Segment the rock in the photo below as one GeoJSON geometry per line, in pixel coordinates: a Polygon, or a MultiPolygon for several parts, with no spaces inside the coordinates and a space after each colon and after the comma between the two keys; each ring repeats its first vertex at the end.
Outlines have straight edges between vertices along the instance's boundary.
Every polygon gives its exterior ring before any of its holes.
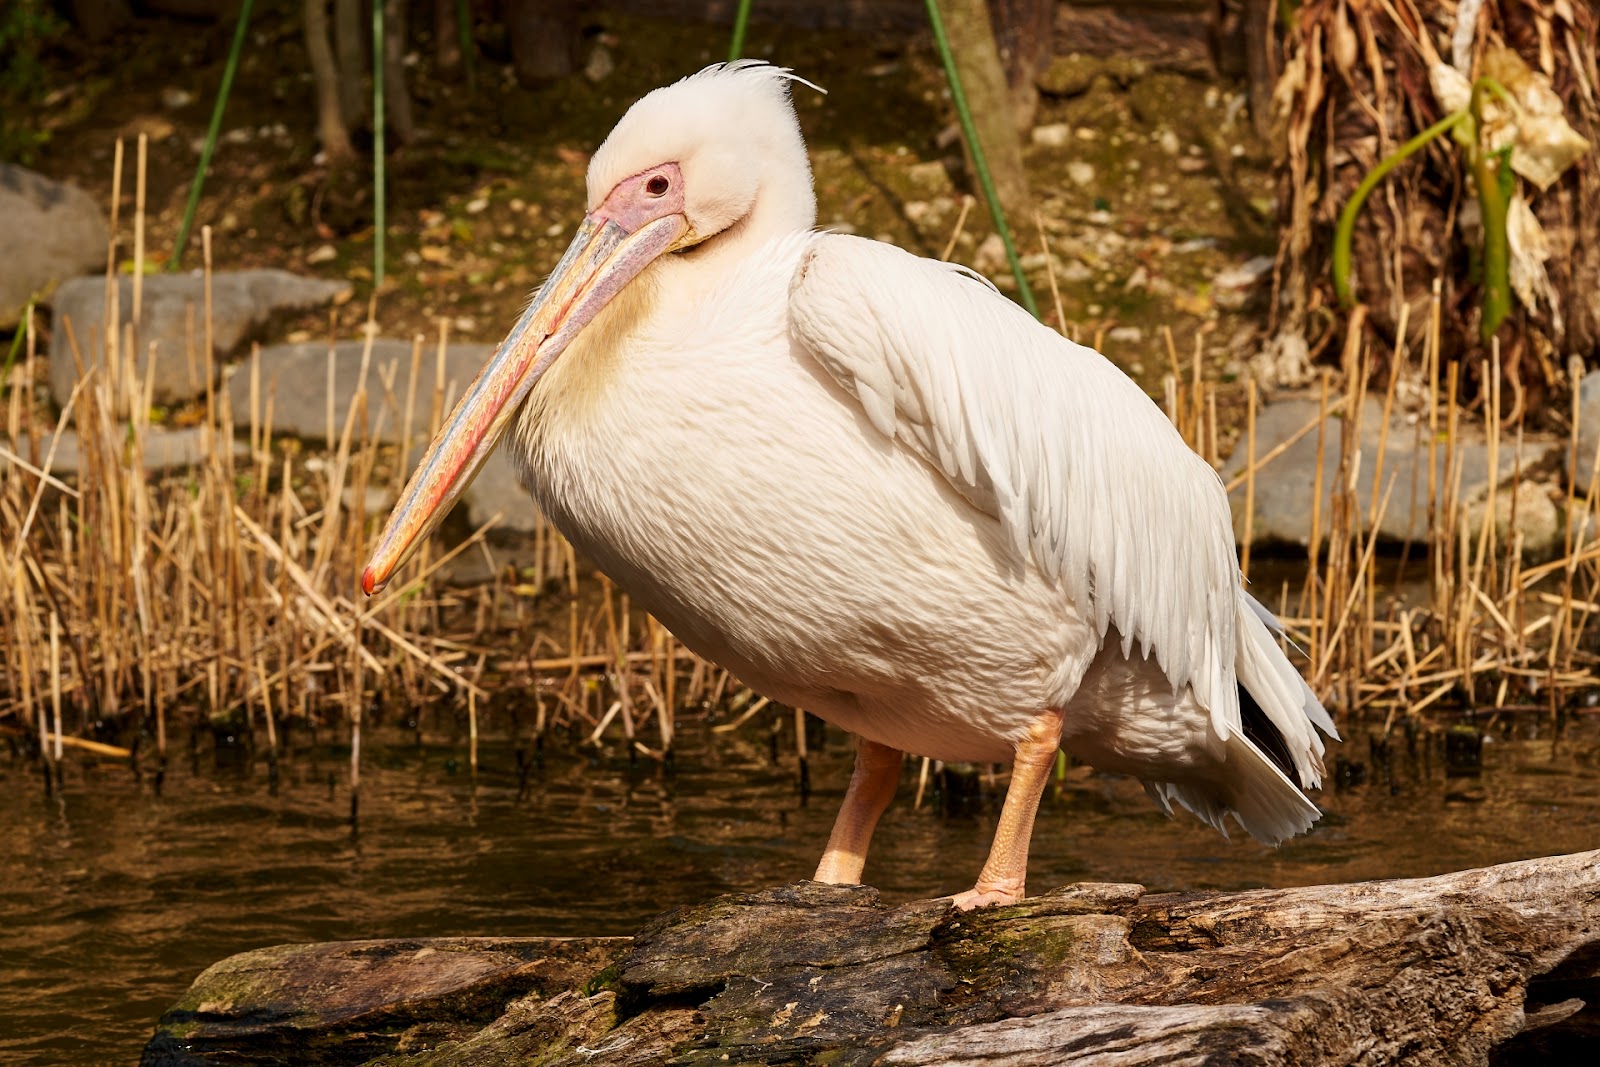
{"type": "Polygon", "coordinates": [[[1055,123],[1040,126],[1033,128],[1030,136],[1032,142],[1035,146],[1058,148],[1064,147],[1071,143],[1072,137],[1072,127],[1065,123],[1055,123]]]}
{"type": "MultiPolygon", "coordinates": [[[[1495,537],[1498,545],[1508,546],[1512,535],[1513,501],[1515,508],[1515,528],[1522,536],[1521,554],[1526,561],[1540,562],[1552,559],[1564,548],[1564,529],[1561,510],[1554,499],[1561,495],[1558,488],[1529,480],[1518,482],[1514,493],[1509,486],[1501,487],[1495,495],[1495,537]]],[[[1481,529],[1488,494],[1486,484],[1466,500],[1469,529],[1475,533],[1481,529]]]]}
{"type": "Polygon", "coordinates": [[[944,163],[935,160],[912,163],[902,169],[909,190],[926,197],[951,197],[954,191],[949,172],[944,163]]]}
{"type": "Polygon", "coordinates": [[[47,297],[56,284],[105,266],[109,236],[105,215],[90,194],[74,186],[51,180],[37,173],[15,165],[0,163],[0,234],[4,234],[5,254],[0,260],[0,330],[16,326],[29,299],[37,293],[47,297]]]}
{"type": "MultiPolygon", "coordinates": [[[[267,396],[272,395],[272,432],[325,443],[328,432],[328,344],[322,341],[268,346],[261,349],[259,377],[260,401],[264,418],[267,396]]],[[[386,445],[408,445],[408,462],[415,467],[428,440],[435,379],[436,344],[424,343],[408,442],[401,441],[405,421],[402,416],[409,383],[413,344],[397,339],[378,339],[373,342],[367,382],[367,434],[386,445]],[[386,375],[392,375],[392,398],[382,386],[386,375]]],[[[480,525],[498,512],[504,514],[496,530],[528,532],[542,521],[509,460],[498,448],[460,499],[472,526],[480,525]]],[[[334,445],[338,442],[356,393],[365,341],[349,340],[333,345],[334,382],[333,389],[334,445]]],[[[455,343],[447,346],[442,414],[446,416],[495,350],[493,344],[455,343]]],[[[251,363],[247,360],[230,367],[226,385],[237,428],[249,426],[251,363]]],[[[384,511],[368,501],[368,514],[384,511]]]]}
{"type": "Polygon", "coordinates": [[[1575,471],[1580,492],[1585,491],[1595,467],[1596,452],[1600,450],[1600,369],[1589,373],[1582,378],[1579,385],[1579,435],[1575,471]]]}
{"type": "Polygon", "coordinates": [[[370,518],[386,516],[397,500],[394,490],[388,486],[368,485],[363,494],[358,495],[355,486],[346,486],[341,492],[341,501],[344,509],[353,514],[358,512],[370,518]]]}
{"type": "Polygon", "coordinates": [[[1212,279],[1213,297],[1218,307],[1233,311],[1243,310],[1258,293],[1260,287],[1270,276],[1276,261],[1272,256],[1255,256],[1237,266],[1222,271],[1212,279]]]}
{"type": "Polygon", "coordinates": [[[808,883],[716,899],[665,913],[632,939],[441,939],[286,946],[243,954],[209,968],[161,1021],[141,1060],[143,1067],[248,1066],[284,1062],[392,1067],[453,1067],[489,1063],[578,1065],[852,1064],[1126,1067],[1180,1063],[1312,1067],[1355,1063],[1417,1067],[1585,1061],[1600,1025],[1600,851],[1415,879],[1223,893],[1149,894],[1138,884],[1078,884],[1006,906],[958,914],[942,899],[884,907],[874,889],[808,883]]]}
{"type": "MultiPolygon", "coordinates": [[[[1254,542],[1305,545],[1308,540],[1316,473],[1317,431],[1313,429],[1256,473],[1254,542]]],[[[1397,416],[1385,443],[1383,480],[1385,489],[1392,476],[1395,484],[1380,523],[1380,538],[1391,542],[1420,541],[1427,535],[1427,443],[1415,424],[1397,416]]],[[[1274,401],[1260,411],[1257,421],[1256,456],[1264,456],[1318,416],[1319,400],[1303,395],[1274,401]]],[[[1373,467],[1379,443],[1383,401],[1370,395],[1361,409],[1357,493],[1363,519],[1368,512],[1373,492],[1373,467]]],[[[1488,484],[1488,448],[1480,429],[1464,426],[1460,429],[1461,499],[1470,500],[1488,484]]],[[[1330,417],[1324,444],[1322,483],[1325,495],[1321,510],[1324,534],[1331,528],[1330,501],[1347,419],[1330,417]]],[[[1531,469],[1555,443],[1552,439],[1524,439],[1523,470],[1531,469]]],[[[1221,477],[1228,482],[1245,469],[1244,436],[1223,468],[1221,477]]],[[[1230,495],[1236,536],[1243,537],[1245,492],[1242,487],[1230,495]]],[[[1498,474],[1501,481],[1510,477],[1516,465],[1515,449],[1508,444],[1499,449],[1498,474]]],[[[1437,449],[1438,481],[1442,484],[1447,450],[1437,449]]]]}
{"type": "Polygon", "coordinates": [[[1061,269],[1059,277],[1061,282],[1071,284],[1079,284],[1089,281],[1094,275],[1093,270],[1080,260],[1076,259],[1069,259],[1061,269]]]}
{"type": "Polygon", "coordinates": [[[591,82],[597,84],[607,78],[614,72],[616,65],[612,52],[602,43],[596,43],[590,52],[584,67],[584,75],[591,82]]]}
{"type": "MultiPolygon", "coordinates": [[[[154,357],[153,400],[161,404],[183,403],[205,393],[203,353],[204,279],[198,272],[179,275],[151,275],[143,278],[140,327],[134,344],[135,366],[142,381],[150,359],[154,357]]],[[[317,307],[351,292],[349,283],[302,277],[280,270],[253,270],[212,274],[212,333],[218,360],[230,354],[278,313],[317,307]]],[[[106,300],[106,284],[101,277],[86,277],[67,282],[58,289],[53,303],[55,324],[50,354],[52,394],[58,404],[64,404],[79,375],[66,328],[68,323],[86,367],[103,362],[106,300]]],[[[132,278],[118,278],[119,322],[132,322],[132,278]]]]}
{"type": "Polygon", "coordinates": [[[1085,161],[1075,160],[1067,163],[1066,170],[1068,178],[1076,185],[1082,187],[1088,187],[1095,181],[1096,173],[1095,166],[1085,161]]]}
{"type": "MultiPolygon", "coordinates": [[[[204,430],[200,427],[169,429],[157,426],[147,426],[142,433],[141,469],[148,473],[177,468],[195,467],[204,463],[208,457],[204,444],[204,430]]],[[[84,461],[82,445],[77,431],[64,430],[48,469],[57,478],[71,478],[81,473],[84,461]]],[[[40,442],[39,460],[42,464],[49,449],[49,437],[40,442]]],[[[234,442],[235,456],[248,455],[248,448],[241,442],[234,442]]],[[[127,442],[126,427],[117,431],[117,443],[127,442]]]]}
{"type": "MultiPolygon", "coordinates": [[[[259,353],[259,387],[263,418],[268,396],[272,397],[272,432],[324,443],[328,437],[329,343],[313,341],[264,346],[259,353]]],[[[373,343],[367,379],[367,434],[386,444],[401,444],[403,407],[408,392],[413,346],[409,341],[377,338],[373,343]],[[383,388],[386,375],[392,382],[392,396],[383,388]]],[[[349,340],[333,344],[333,443],[337,445],[358,386],[365,341],[349,340]]],[[[494,350],[492,345],[460,343],[448,345],[445,363],[444,409],[462,395],[494,350]]],[[[436,344],[424,341],[410,426],[412,442],[427,440],[436,372],[436,344]]],[[[230,366],[225,387],[229,395],[236,427],[249,424],[251,359],[230,366]]]]}
{"type": "Polygon", "coordinates": [[[1005,245],[997,233],[990,233],[979,245],[972,258],[973,269],[983,274],[993,276],[1004,270],[1007,264],[1005,245]]]}

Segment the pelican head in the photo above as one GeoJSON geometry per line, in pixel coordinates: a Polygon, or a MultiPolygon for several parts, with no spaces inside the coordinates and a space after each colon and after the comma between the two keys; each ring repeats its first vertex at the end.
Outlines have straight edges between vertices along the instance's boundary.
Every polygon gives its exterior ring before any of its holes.
{"type": "Polygon", "coordinates": [[[618,294],[650,272],[662,257],[676,252],[705,257],[811,226],[816,218],[809,164],[788,90],[791,72],[754,61],[715,65],[645,96],[631,107],[593,157],[587,176],[587,213],[561,260],[435,437],[391,515],[361,582],[368,596],[380,590],[440,522],[477,473],[545,372],[618,294]]]}

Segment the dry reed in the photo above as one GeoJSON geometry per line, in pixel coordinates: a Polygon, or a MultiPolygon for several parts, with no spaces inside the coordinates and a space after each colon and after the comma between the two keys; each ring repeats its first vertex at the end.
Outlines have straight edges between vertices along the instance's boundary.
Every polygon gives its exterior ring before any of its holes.
{"type": "MultiPolygon", "coordinates": [[[[0,633],[0,726],[34,732],[46,754],[59,759],[64,744],[102,755],[130,754],[128,748],[72,735],[146,736],[162,757],[174,715],[261,724],[274,755],[284,718],[347,722],[357,746],[364,708],[446,701],[462,706],[475,739],[480,718],[520,694],[537,703],[536,732],[577,724],[601,742],[609,706],[622,711],[627,744],[656,757],[670,751],[676,710],[730,691],[726,675],[695,658],[588,571],[554,529],[542,525],[531,538],[536,559],[519,573],[499,566],[484,586],[459,590],[439,578],[468,550],[495,556],[483,527],[447,553],[429,547],[383,595],[368,601],[358,594],[358,577],[382,515],[366,515],[367,492],[387,467],[399,487],[405,452],[378,443],[385,418],[397,417],[406,441],[418,441],[436,430],[449,403],[443,359],[447,337],[442,322],[430,384],[418,337],[403,388],[371,371],[372,315],[353,404],[338,413],[330,395],[324,454],[311,457],[273,437],[274,390],[254,355],[233,372],[249,375],[250,411],[234,412],[218,379],[210,316],[212,237],[204,230],[205,296],[185,359],[205,378],[202,463],[189,471],[146,475],[142,457],[161,428],[151,422],[153,376],[138,374],[136,324],[120,330],[117,221],[122,179],[115,179],[104,335],[80,339],[67,321],[56,323],[83,375],[58,419],[47,423],[31,396],[42,362],[30,320],[24,354],[6,397],[4,439],[0,441],[0,633]],[[58,449],[75,435],[79,462],[74,476],[52,473],[58,449]],[[659,739],[646,745],[633,710],[651,707],[659,739]],[[565,645],[546,622],[566,614],[565,645]]],[[[140,144],[134,220],[133,278],[144,275],[143,149],[140,144]]],[[[135,281],[132,314],[138,316],[142,287],[135,281]]]]}
{"type": "MultiPolygon", "coordinates": [[[[0,472],[0,728],[30,733],[52,761],[68,748],[105,757],[131,753],[89,733],[148,738],[163,758],[173,715],[261,724],[274,761],[285,719],[345,722],[356,762],[366,709],[447,701],[468,718],[474,770],[482,717],[527,708],[537,737],[558,730],[659,759],[672,751],[677,717],[685,708],[718,708],[736,717],[717,729],[734,729],[770,708],[717,667],[698,660],[601,577],[585,570],[559,532],[543,524],[527,539],[534,559],[520,570],[496,565],[488,582],[460,589],[441,579],[465,552],[495,556],[485,526],[447,552],[428,546],[383,596],[360,598],[357,579],[381,516],[365,513],[368,486],[401,486],[406,451],[380,444],[383,420],[396,419],[405,443],[432,436],[452,399],[445,374],[446,327],[441,322],[430,375],[420,336],[401,384],[394,369],[371,372],[372,311],[353,405],[339,413],[329,392],[323,455],[305,455],[273,436],[274,388],[254,355],[233,373],[249,374],[249,411],[235,412],[218,382],[210,316],[211,236],[204,230],[206,297],[186,359],[204,378],[204,462],[188,472],[146,477],[142,457],[159,428],[151,423],[152,376],[138,374],[136,325],[119,330],[117,206],[122,184],[118,143],[103,336],[83,339],[57,321],[83,377],[57,420],[47,420],[30,398],[41,362],[33,323],[6,401],[0,472]],[[77,435],[79,465],[75,479],[49,473],[65,434],[77,435]]],[[[1255,456],[1255,390],[1248,387],[1245,471],[1227,487],[1253,498],[1261,473],[1297,439],[1317,433],[1318,461],[1305,583],[1284,618],[1318,693],[1346,714],[1374,710],[1393,720],[1447,704],[1559,710],[1573,691],[1593,686],[1595,658],[1582,641],[1600,606],[1600,539],[1589,536],[1600,462],[1567,483],[1568,533],[1561,559],[1524,567],[1517,539],[1496,535],[1494,489],[1475,523],[1461,494],[1459,367],[1441,365],[1437,295],[1420,372],[1426,395],[1427,487],[1396,487],[1380,442],[1371,498],[1357,499],[1357,433],[1343,433],[1325,512],[1321,468],[1335,419],[1354,429],[1372,378],[1366,351],[1352,341],[1337,380],[1324,376],[1319,417],[1265,455],[1255,456]],[[1374,532],[1390,508],[1425,506],[1428,593],[1414,604],[1384,586],[1374,532]]],[[[1215,464],[1220,449],[1216,383],[1205,381],[1200,338],[1186,367],[1169,332],[1164,405],[1188,443],[1215,464]]],[[[144,274],[142,142],[134,212],[133,278],[144,274]]],[[[1488,404],[1491,450],[1498,448],[1498,394],[1488,404]]],[[[1384,394],[1385,427],[1396,396],[1392,380],[1384,394]]],[[[804,717],[791,720],[804,759],[804,717]]],[[[1247,523],[1242,557],[1249,568],[1252,532],[1247,523]]],[[[1576,406],[1569,457],[1576,462],[1576,406]]]]}
{"type": "MultiPolygon", "coordinates": [[[[1510,476],[1501,475],[1500,450],[1505,447],[1497,349],[1482,362],[1481,380],[1491,383],[1482,406],[1489,478],[1484,500],[1464,500],[1462,490],[1465,417],[1460,399],[1461,366],[1441,359],[1439,289],[1436,285],[1419,374],[1425,408],[1416,415],[1418,485],[1397,485],[1399,471],[1387,466],[1398,382],[1408,375],[1406,351],[1397,352],[1383,396],[1376,450],[1362,457],[1360,422],[1373,375],[1356,309],[1339,375],[1323,373],[1319,415],[1264,455],[1256,456],[1254,382],[1248,383],[1243,471],[1226,485],[1230,495],[1243,488],[1246,508],[1240,555],[1250,566],[1256,484],[1275,459],[1310,432],[1318,435],[1305,576],[1298,600],[1280,605],[1291,654],[1299,658],[1315,691],[1342,715],[1378,714],[1387,730],[1400,718],[1448,708],[1489,712],[1545,711],[1559,718],[1581,692],[1596,686],[1597,655],[1580,640],[1600,605],[1600,536],[1590,514],[1600,487],[1600,455],[1583,481],[1574,472],[1566,487],[1566,536],[1557,560],[1526,566],[1516,507],[1524,469],[1522,426],[1518,422],[1510,476]],[[1390,514],[1423,517],[1423,530],[1397,557],[1379,555],[1379,529],[1390,514]],[[1427,554],[1425,581],[1406,580],[1414,545],[1427,554]],[[1371,471],[1371,496],[1358,499],[1358,475],[1363,465],[1371,471]],[[1333,482],[1324,485],[1324,465],[1335,446],[1333,482]],[[1498,508],[1501,495],[1509,495],[1510,509],[1498,508]]],[[[1167,408],[1186,441],[1204,455],[1207,433],[1196,377],[1182,374],[1168,339],[1172,367],[1165,380],[1167,408]]],[[[1579,420],[1576,392],[1582,366],[1570,371],[1574,398],[1567,454],[1569,471],[1577,472],[1579,420]]]]}

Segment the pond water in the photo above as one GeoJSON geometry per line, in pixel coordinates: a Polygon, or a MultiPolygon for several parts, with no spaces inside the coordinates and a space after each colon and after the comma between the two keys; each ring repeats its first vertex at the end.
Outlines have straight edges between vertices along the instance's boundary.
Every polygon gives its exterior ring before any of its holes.
{"type": "MultiPolygon", "coordinates": [[[[264,761],[208,737],[171,765],[159,792],[125,765],[68,760],[63,788],[46,796],[38,768],[13,750],[0,769],[0,1063],[34,1065],[133,1064],[157,1017],[204,967],[229,954],[274,943],[401,936],[626,934],[669,906],[807,877],[818,858],[848,774],[850,742],[836,731],[813,737],[810,798],[801,798],[791,732],[774,756],[766,731],[753,723],[730,735],[683,723],[675,766],[575,751],[551,751],[523,777],[513,743],[486,740],[474,781],[462,740],[442,732],[368,739],[358,830],[350,825],[346,746],[307,743],[285,755],[275,793],[264,761]]],[[[1426,874],[1600,846],[1600,715],[1581,715],[1554,741],[1547,721],[1529,716],[1494,728],[1482,745],[1481,774],[1453,775],[1441,733],[1392,740],[1387,760],[1361,735],[1338,749],[1347,773],[1318,797],[1328,814],[1311,833],[1274,852],[1237,835],[1228,841],[1186,815],[1168,822],[1132,781],[1072,767],[1046,797],[1035,835],[1029,885],[1036,891],[1083,879],[1141,882],[1153,890],[1278,886],[1426,874]]],[[[970,887],[988,846],[1000,788],[978,778],[958,814],[936,801],[912,808],[917,766],[913,763],[879,832],[866,876],[890,902],[947,893],[970,887]]]]}

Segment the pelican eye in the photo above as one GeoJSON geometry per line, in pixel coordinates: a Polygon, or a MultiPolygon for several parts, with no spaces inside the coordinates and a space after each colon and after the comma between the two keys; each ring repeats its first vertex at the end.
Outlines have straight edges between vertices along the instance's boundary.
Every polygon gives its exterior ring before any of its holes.
{"type": "Polygon", "coordinates": [[[668,190],[671,185],[667,177],[658,174],[649,178],[645,184],[645,192],[654,197],[663,196],[668,190]]]}

